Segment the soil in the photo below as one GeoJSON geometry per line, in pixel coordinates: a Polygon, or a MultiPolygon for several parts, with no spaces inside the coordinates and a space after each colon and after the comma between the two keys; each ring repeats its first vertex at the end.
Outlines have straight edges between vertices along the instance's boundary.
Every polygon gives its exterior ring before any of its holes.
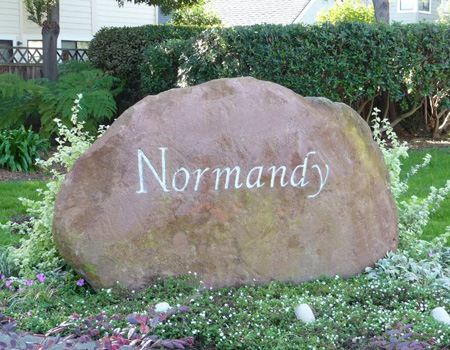
{"type": "Polygon", "coordinates": [[[47,171],[41,170],[34,172],[25,173],[19,171],[15,172],[9,171],[5,169],[0,168],[0,181],[46,181],[51,179],[50,175],[47,171]]]}
{"type": "MultiPolygon", "coordinates": [[[[40,170],[33,172],[28,173],[7,171],[9,170],[0,168],[0,181],[47,181],[51,179],[51,175],[48,171],[44,170],[40,170]]],[[[401,141],[407,141],[410,149],[419,150],[424,150],[432,148],[441,148],[450,147],[450,139],[444,140],[437,140],[422,138],[403,137],[401,141]]]]}
{"type": "MultiPolygon", "coordinates": [[[[0,168],[0,181],[46,181],[51,180],[52,176],[49,170],[39,169],[36,171],[27,173],[18,171],[15,172],[0,168]]],[[[55,151],[50,151],[47,156],[40,155],[45,158],[42,159],[47,159],[53,155],[55,151]]],[[[57,169],[61,174],[66,170],[61,167],[57,167],[57,169]]]]}

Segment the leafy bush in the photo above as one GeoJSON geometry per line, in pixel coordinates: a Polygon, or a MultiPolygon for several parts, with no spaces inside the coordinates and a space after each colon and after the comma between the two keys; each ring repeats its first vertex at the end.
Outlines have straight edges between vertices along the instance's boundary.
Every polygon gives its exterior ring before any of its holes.
{"type": "Polygon", "coordinates": [[[97,32],[90,44],[89,51],[89,57],[93,65],[114,76],[119,78],[125,82],[125,86],[122,99],[126,100],[126,105],[121,107],[121,109],[128,107],[143,97],[140,88],[140,77],[139,66],[142,62],[143,58],[142,54],[148,47],[156,45],[166,40],[173,39],[187,39],[197,35],[204,29],[202,27],[194,26],[152,25],[138,27],[108,28],[103,28],[97,32]]]}
{"type": "Polygon", "coordinates": [[[447,180],[446,185],[439,189],[430,186],[430,192],[427,198],[420,202],[417,197],[413,196],[407,201],[399,201],[400,195],[407,190],[409,178],[422,168],[426,167],[430,160],[429,156],[425,158],[423,163],[412,168],[405,180],[401,180],[401,158],[408,156],[406,143],[400,143],[388,121],[382,121],[377,116],[379,111],[375,111],[374,136],[381,149],[390,173],[392,194],[397,201],[399,224],[399,250],[395,253],[389,252],[386,257],[378,262],[374,269],[368,267],[366,271],[371,279],[401,280],[405,282],[450,289],[450,248],[444,246],[450,236],[450,226],[430,242],[422,240],[423,229],[428,223],[431,216],[450,192],[450,180],[447,180]],[[385,128],[390,145],[380,137],[380,128],[385,128]]]}
{"type": "Polygon", "coordinates": [[[31,130],[31,126],[27,131],[23,125],[19,128],[20,129],[0,131],[0,167],[4,167],[13,171],[20,171],[27,172],[35,170],[35,161],[40,158],[39,150],[40,151],[47,153],[49,149],[49,144],[47,139],[40,139],[38,135],[31,130]]]}
{"type": "Polygon", "coordinates": [[[405,119],[421,113],[428,127],[436,137],[445,134],[450,125],[450,118],[445,117],[450,113],[450,66],[447,61],[450,54],[450,26],[427,23],[401,25],[390,25],[340,22],[335,25],[329,23],[308,26],[298,25],[260,25],[226,28],[216,27],[205,30],[182,48],[180,42],[168,42],[146,52],[141,67],[142,91],[153,92],[155,86],[163,87],[168,84],[163,78],[177,76],[177,82],[170,87],[193,86],[213,79],[248,76],[281,84],[304,96],[320,96],[346,103],[355,109],[365,120],[369,120],[374,106],[381,107],[393,126],[405,119]],[[171,72],[155,73],[161,68],[171,69],[171,72]],[[176,54],[181,51],[178,65],[176,65],[176,54]]]}
{"type": "Polygon", "coordinates": [[[142,64],[140,68],[142,74],[141,78],[142,90],[142,95],[153,95],[170,89],[176,87],[178,75],[179,60],[182,55],[186,55],[189,49],[188,42],[192,45],[193,43],[193,39],[187,40],[174,39],[165,41],[158,45],[148,47],[144,54],[149,60],[142,64]]]}
{"type": "MultiPolygon", "coordinates": [[[[15,230],[21,232],[26,229],[29,234],[29,238],[22,239],[20,248],[10,247],[9,257],[20,270],[23,275],[32,275],[34,269],[38,269],[42,271],[49,271],[60,268],[66,264],[60,256],[54,243],[52,235],[52,228],[54,205],[55,199],[65,175],[60,173],[55,169],[51,169],[54,179],[47,184],[47,190],[43,191],[39,191],[43,198],[39,201],[35,201],[27,199],[22,199],[22,203],[28,208],[27,211],[31,217],[29,221],[25,223],[10,222],[5,225],[0,225],[0,227],[11,231],[15,230]]],[[[47,160],[38,162],[44,167],[49,167],[54,164],[57,164],[68,171],[83,152],[89,148],[95,138],[91,136],[83,129],[85,122],[79,122],[77,118],[80,111],[80,102],[82,95],[79,94],[72,109],[72,114],[70,120],[72,124],[72,129],[67,128],[60,120],[55,120],[59,131],[57,140],[58,144],[57,151],[54,155],[47,160]]]]}
{"type": "Polygon", "coordinates": [[[367,6],[360,0],[343,0],[341,1],[336,1],[331,8],[323,9],[318,13],[317,18],[317,23],[322,23],[329,22],[335,24],[339,22],[356,22],[375,23],[375,17],[373,5],[367,6]]]}
{"type": "Polygon", "coordinates": [[[89,131],[95,133],[99,125],[112,118],[117,110],[114,97],[121,91],[120,80],[104,73],[98,69],[86,69],[90,65],[77,63],[75,64],[65,64],[60,68],[62,73],[58,82],[53,82],[42,79],[34,79],[25,81],[15,74],[0,75],[0,111],[4,112],[0,121],[0,129],[15,128],[23,124],[37,123],[40,127],[40,134],[45,137],[50,137],[56,130],[53,121],[57,117],[63,124],[70,125],[71,109],[78,92],[86,96],[82,103],[79,119],[86,123],[85,128],[89,131]]]}

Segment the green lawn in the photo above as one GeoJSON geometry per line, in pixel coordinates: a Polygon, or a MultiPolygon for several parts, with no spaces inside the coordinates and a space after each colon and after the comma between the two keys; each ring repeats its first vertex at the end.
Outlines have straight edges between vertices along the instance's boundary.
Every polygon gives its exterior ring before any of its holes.
{"type": "MultiPolygon", "coordinates": [[[[26,214],[26,209],[17,198],[22,197],[33,199],[39,199],[36,189],[45,187],[45,182],[34,182],[30,181],[22,182],[10,182],[0,181],[0,223],[6,223],[12,216],[16,216],[22,214],[26,214]]],[[[0,246],[15,244],[19,241],[21,237],[17,235],[11,235],[4,231],[0,230],[0,246]]]]}
{"type": "MultiPolygon", "coordinates": [[[[410,188],[403,196],[402,199],[406,199],[415,194],[418,198],[423,199],[427,197],[430,191],[430,185],[439,188],[445,186],[446,181],[450,179],[450,148],[436,148],[424,151],[409,151],[409,158],[402,160],[404,165],[404,169],[408,170],[416,164],[421,163],[426,154],[430,154],[432,157],[430,164],[425,168],[419,170],[417,174],[410,178],[408,183],[410,188]]],[[[441,234],[445,231],[446,227],[450,225],[450,197],[443,201],[441,206],[432,217],[428,225],[424,231],[424,238],[429,239],[441,234]]]]}

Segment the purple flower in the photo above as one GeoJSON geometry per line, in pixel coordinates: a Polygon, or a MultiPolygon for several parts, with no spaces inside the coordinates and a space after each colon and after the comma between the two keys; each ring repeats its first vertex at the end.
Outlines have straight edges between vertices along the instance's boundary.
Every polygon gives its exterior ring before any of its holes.
{"type": "Polygon", "coordinates": [[[32,312],[30,311],[28,311],[27,314],[28,316],[32,316],[32,312]]]}
{"type": "Polygon", "coordinates": [[[4,274],[1,275],[1,280],[4,280],[6,278],[4,274]]]}
{"type": "Polygon", "coordinates": [[[28,286],[31,286],[33,283],[33,281],[26,279],[24,283],[28,286]]]}
{"type": "Polygon", "coordinates": [[[434,254],[432,253],[428,253],[428,257],[430,258],[434,258],[434,254]]]}
{"type": "Polygon", "coordinates": [[[10,287],[11,290],[10,284],[11,285],[12,284],[12,280],[7,280],[9,281],[6,281],[5,285],[6,287],[10,287]]]}
{"type": "Polygon", "coordinates": [[[79,279],[81,280],[77,281],[76,285],[79,286],[83,286],[84,284],[84,279],[79,279]]]}
{"type": "Polygon", "coordinates": [[[46,278],[46,276],[42,273],[40,273],[36,275],[36,277],[39,281],[40,283],[44,283],[44,282],[46,278]]]}

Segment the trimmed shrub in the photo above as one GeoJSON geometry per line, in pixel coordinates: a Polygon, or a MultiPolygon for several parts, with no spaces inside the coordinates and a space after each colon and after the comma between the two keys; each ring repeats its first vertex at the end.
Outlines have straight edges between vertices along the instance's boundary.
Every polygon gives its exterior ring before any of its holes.
{"type": "Polygon", "coordinates": [[[142,63],[140,67],[141,77],[141,90],[143,95],[153,95],[168,90],[177,86],[179,62],[180,57],[191,54],[192,49],[193,47],[194,39],[185,40],[175,39],[164,41],[158,45],[148,47],[144,55],[149,59],[142,63]]]}
{"type": "Polygon", "coordinates": [[[96,34],[91,42],[89,49],[89,57],[91,62],[97,67],[108,73],[125,81],[125,86],[122,98],[127,101],[125,106],[120,106],[119,109],[126,108],[143,97],[140,88],[140,76],[139,67],[142,62],[143,53],[146,48],[153,46],[170,39],[187,39],[197,35],[204,29],[203,27],[189,26],[155,25],[147,25],[139,27],[107,28],[103,28],[96,34]]]}
{"type": "Polygon", "coordinates": [[[325,24],[308,26],[300,25],[256,25],[247,27],[217,28],[207,29],[195,38],[185,42],[184,49],[180,42],[163,42],[160,46],[147,50],[141,67],[142,91],[153,94],[164,88],[191,86],[217,78],[247,76],[279,83],[305,96],[323,96],[335,101],[343,102],[353,107],[364,119],[369,120],[374,106],[380,107],[393,125],[410,116],[421,112],[436,136],[444,132],[450,123],[450,118],[444,119],[450,111],[448,96],[450,89],[450,26],[425,23],[405,25],[390,25],[358,23],[325,24]],[[171,69],[163,73],[159,69],[171,69]],[[179,57],[177,65],[176,58],[177,53],[179,57]],[[177,82],[172,78],[177,75],[177,82]]]}

